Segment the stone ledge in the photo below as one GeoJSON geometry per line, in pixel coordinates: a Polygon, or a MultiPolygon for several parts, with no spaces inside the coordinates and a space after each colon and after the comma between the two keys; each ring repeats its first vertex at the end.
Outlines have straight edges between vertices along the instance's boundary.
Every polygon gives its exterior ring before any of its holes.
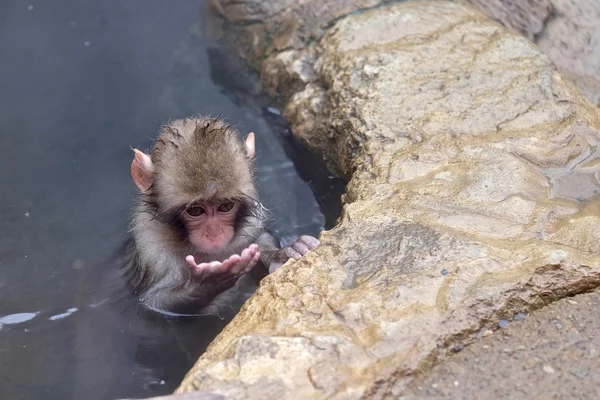
{"type": "Polygon", "coordinates": [[[334,24],[322,37],[306,48],[283,51],[265,61],[263,80],[272,81],[279,92],[279,82],[301,82],[287,91],[284,114],[295,134],[328,158],[330,165],[349,179],[343,214],[336,228],[322,234],[322,246],[299,262],[290,263],[263,281],[261,287],[187,375],[177,392],[204,390],[234,398],[374,398],[397,396],[415,374],[432,366],[455,344],[465,345],[477,338],[482,329],[493,329],[498,320],[543,306],[559,298],[595,288],[600,282],[600,260],[597,241],[600,233],[597,148],[600,112],[558,73],[553,63],[528,40],[509,32],[469,8],[449,1],[402,2],[347,16],[334,24]]]}

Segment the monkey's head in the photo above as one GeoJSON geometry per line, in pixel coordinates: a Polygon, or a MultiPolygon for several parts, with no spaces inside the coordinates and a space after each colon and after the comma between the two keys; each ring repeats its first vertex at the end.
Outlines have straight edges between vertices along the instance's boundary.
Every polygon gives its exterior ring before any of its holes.
{"type": "Polygon", "coordinates": [[[211,254],[219,253],[230,243],[236,232],[236,226],[257,204],[257,195],[252,174],[252,161],[255,151],[254,134],[250,132],[244,144],[240,139],[238,132],[222,120],[200,117],[174,121],[163,127],[149,155],[134,148],[134,158],[131,164],[131,172],[134,182],[145,197],[146,204],[150,206],[161,221],[181,230],[200,252],[211,254]]]}

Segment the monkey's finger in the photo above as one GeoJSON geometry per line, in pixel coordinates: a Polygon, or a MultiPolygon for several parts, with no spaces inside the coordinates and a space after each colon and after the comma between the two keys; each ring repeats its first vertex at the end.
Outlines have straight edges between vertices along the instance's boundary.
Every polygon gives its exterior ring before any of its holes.
{"type": "Polygon", "coordinates": [[[249,272],[255,267],[258,262],[258,260],[252,259],[250,261],[241,272],[241,274],[245,274],[249,272]]]}
{"type": "Polygon", "coordinates": [[[238,255],[233,255],[223,262],[222,263],[222,267],[219,272],[221,273],[225,273],[229,274],[234,267],[241,261],[241,257],[238,255]]]}
{"type": "Polygon", "coordinates": [[[258,250],[258,245],[254,244],[252,244],[245,249],[244,250],[240,255],[246,254],[243,252],[247,252],[251,259],[258,250]]]}
{"type": "Polygon", "coordinates": [[[298,260],[303,256],[291,247],[286,247],[283,249],[283,254],[280,256],[282,261],[285,259],[284,263],[290,258],[297,260],[298,260]]]}
{"type": "Polygon", "coordinates": [[[209,266],[209,264],[207,263],[200,263],[202,264],[197,264],[191,265],[190,263],[191,270],[193,275],[201,279],[205,278],[206,277],[209,266]]]}
{"type": "Polygon", "coordinates": [[[201,264],[198,266],[203,269],[203,273],[207,276],[213,275],[219,272],[220,269],[222,265],[222,263],[218,261],[213,261],[213,262],[201,264]]]}
{"type": "Polygon", "coordinates": [[[249,259],[252,259],[256,252],[256,250],[252,250],[251,248],[246,248],[248,249],[243,250],[241,254],[242,261],[247,262],[251,260],[249,259]]]}
{"type": "Polygon", "coordinates": [[[311,236],[307,235],[303,235],[300,237],[300,241],[304,243],[310,250],[314,250],[315,249],[320,245],[320,241],[317,239],[311,236]]]}
{"type": "Polygon", "coordinates": [[[189,254],[186,258],[186,262],[194,269],[197,267],[194,256],[190,255],[189,254]]]}
{"type": "Polygon", "coordinates": [[[235,274],[239,274],[241,273],[246,269],[253,258],[256,252],[252,252],[249,248],[242,251],[240,258],[241,258],[239,262],[232,268],[231,272],[235,274]]]}
{"type": "Polygon", "coordinates": [[[248,271],[258,263],[260,259],[260,254],[258,251],[251,259],[249,262],[248,266],[249,267],[245,269],[248,270],[248,271]]]}
{"type": "Polygon", "coordinates": [[[236,254],[230,256],[228,260],[226,261],[230,261],[232,263],[239,263],[241,259],[241,256],[236,254]]]}
{"type": "Polygon", "coordinates": [[[310,250],[308,246],[305,244],[301,242],[296,242],[291,245],[292,248],[303,256],[307,254],[310,250]]]}
{"type": "Polygon", "coordinates": [[[241,274],[244,274],[250,272],[254,266],[258,265],[257,264],[260,260],[260,254],[258,251],[251,259],[245,267],[241,272],[241,274]]]}

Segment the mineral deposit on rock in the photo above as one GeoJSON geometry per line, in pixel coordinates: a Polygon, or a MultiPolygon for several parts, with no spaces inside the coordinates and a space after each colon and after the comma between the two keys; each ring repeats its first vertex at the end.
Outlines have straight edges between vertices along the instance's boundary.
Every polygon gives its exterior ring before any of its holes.
{"type": "MultiPolygon", "coordinates": [[[[223,395],[229,399],[378,398],[397,396],[414,375],[429,368],[458,344],[465,344],[518,312],[527,312],[562,297],[597,287],[600,283],[600,259],[597,239],[600,235],[598,149],[600,112],[556,71],[555,65],[526,38],[509,32],[480,13],[455,2],[417,1],[394,3],[347,15],[326,27],[318,40],[285,43],[262,63],[263,82],[275,93],[282,93],[283,112],[298,137],[326,156],[332,168],[349,179],[344,209],[336,228],[321,235],[322,245],[298,262],[289,263],[263,281],[261,287],[187,375],[177,392],[200,390],[223,395]]],[[[280,11],[292,6],[283,0],[266,2],[280,11]]]]}

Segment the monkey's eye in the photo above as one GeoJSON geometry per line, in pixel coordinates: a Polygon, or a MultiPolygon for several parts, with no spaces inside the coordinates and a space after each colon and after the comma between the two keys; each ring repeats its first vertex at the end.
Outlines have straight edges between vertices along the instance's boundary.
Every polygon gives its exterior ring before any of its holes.
{"type": "Polygon", "coordinates": [[[226,201],[226,202],[221,203],[218,208],[219,211],[222,212],[227,212],[231,211],[234,207],[235,204],[234,203],[230,201],[226,201]]]}
{"type": "Polygon", "coordinates": [[[203,207],[196,205],[195,205],[186,209],[186,213],[190,216],[195,217],[197,217],[205,213],[205,211],[203,207]]]}

